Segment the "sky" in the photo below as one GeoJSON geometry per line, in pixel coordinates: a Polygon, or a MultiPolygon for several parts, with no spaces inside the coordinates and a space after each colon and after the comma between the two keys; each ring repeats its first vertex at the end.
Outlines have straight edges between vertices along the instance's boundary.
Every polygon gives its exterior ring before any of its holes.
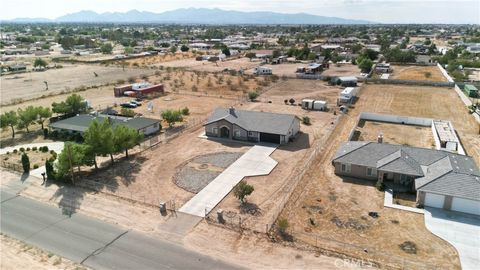
{"type": "Polygon", "coordinates": [[[109,12],[124,12],[134,9],[159,13],[180,8],[217,8],[229,10],[248,11],[270,11],[284,13],[308,13],[316,15],[346,18],[351,19],[360,19],[384,23],[458,23],[480,24],[480,0],[452,0],[448,1],[428,0],[303,0],[290,1],[284,0],[178,0],[172,1],[168,0],[10,0],[0,0],[0,19],[5,20],[17,18],[46,18],[53,19],[66,14],[86,10],[91,10],[98,13],[109,12]]]}

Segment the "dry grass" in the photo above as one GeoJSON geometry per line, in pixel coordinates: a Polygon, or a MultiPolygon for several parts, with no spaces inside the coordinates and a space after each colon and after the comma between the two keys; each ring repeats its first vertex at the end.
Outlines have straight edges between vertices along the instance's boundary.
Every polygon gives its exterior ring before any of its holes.
{"type": "Polygon", "coordinates": [[[447,80],[442,74],[437,66],[392,66],[393,72],[389,79],[408,80],[431,81],[447,82],[447,80]]]}

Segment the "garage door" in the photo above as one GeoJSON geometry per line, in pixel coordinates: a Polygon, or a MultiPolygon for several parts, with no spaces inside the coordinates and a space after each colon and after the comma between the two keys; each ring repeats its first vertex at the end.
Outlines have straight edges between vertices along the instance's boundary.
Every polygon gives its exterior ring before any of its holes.
{"type": "Polygon", "coordinates": [[[275,144],[280,144],[280,135],[276,134],[264,133],[260,133],[260,141],[266,142],[277,143],[275,144]]]}
{"type": "Polygon", "coordinates": [[[452,205],[451,210],[456,211],[468,213],[478,215],[480,215],[480,201],[475,201],[467,199],[460,198],[454,197],[452,201],[452,205]]]}
{"type": "Polygon", "coordinates": [[[426,193],[425,202],[425,206],[433,207],[438,208],[443,208],[444,202],[444,196],[431,193],[426,193]]]}

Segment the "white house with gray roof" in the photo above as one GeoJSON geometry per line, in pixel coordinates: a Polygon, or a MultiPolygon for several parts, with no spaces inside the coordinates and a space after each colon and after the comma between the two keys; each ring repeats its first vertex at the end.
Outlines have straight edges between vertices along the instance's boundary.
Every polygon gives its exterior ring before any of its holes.
{"type": "Polygon", "coordinates": [[[263,112],[254,111],[240,110],[233,108],[216,108],[205,124],[205,134],[209,137],[215,137],[226,138],[234,140],[257,142],[268,142],[278,144],[286,144],[297,134],[300,129],[300,120],[294,115],[263,112]]]}
{"type": "Polygon", "coordinates": [[[470,157],[445,151],[382,143],[351,141],[343,144],[337,152],[332,162],[335,167],[335,173],[340,175],[377,181],[381,179],[386,182],[392,182],[417,192],[417,205],[426,206],[480,215],[480,171],[474,160],[470,157]]]}

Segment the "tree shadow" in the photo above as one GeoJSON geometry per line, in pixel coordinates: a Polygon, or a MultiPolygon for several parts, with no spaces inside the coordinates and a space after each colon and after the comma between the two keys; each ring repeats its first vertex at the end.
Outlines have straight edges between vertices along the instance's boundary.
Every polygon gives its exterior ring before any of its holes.
{"type": "Polygon", "coordinates": [[[22,184],[29,178],[30,174],[28,173],[23,173],[20,178],[20,180],[22,184]]]}
{"type": "Polygon", "coordinates": [[[247,214],[255,216],[260,215],[261,215],[261,211],[257,204],[248,202],[243,202],[245,203],[240,204],[239,208],[241,214],[247,214]]]}
{"type": "Polygon", "coordinates": [[[59,181],[55,183],[59,187],[49,200],[55,200],[61,198],[58,204],[62,211],[62,214],[70,217],[77,212],[84,197],[88,190],[74,186],[70,184],[65,183],[59,181]]]}

